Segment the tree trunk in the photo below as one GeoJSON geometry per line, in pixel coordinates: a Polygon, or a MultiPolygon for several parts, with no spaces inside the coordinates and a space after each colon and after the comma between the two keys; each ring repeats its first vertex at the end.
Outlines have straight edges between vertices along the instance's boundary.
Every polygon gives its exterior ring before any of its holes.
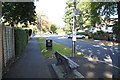
{"type": "MultiPolygon", "coordinates": [[[[118,7],[118,25],[120,27],[120,1],[118,2],[118,4],[117,4],[118,6],[117,7],[118,7]]],[[[118,55],[118,66],[120,68],[120,55],[118,55]]],[[[120,79],[120,70],[118,71],[118,77],[120,79]]],[[[120,43],[119,42],[118,49],[120,53],[120,43]]],[[[120,42],[120,35],[118,36],[118,41],[120,42]]],[[[120,33],[120,30],[119,30],[119,33],[120,33]]],[[[120,29],[120,28],[119,28],[120,29]]]]}
{"type": "MultiPolygon", "coordinates": [[[[113,69],[113,78],[118,78],[118,80],[120,79],[120,70],[118,69],[113,69]]],[[[118,27],[120,27],[120,0],[118,3],[117,1],[117,5],[118,11],[117,9],[118,13],[118,27]]],[[[117,65],[120,69],[120,54],[117,55],[118,61],[117,60],[117,65]]],[[[120,28],[118,28],[119,30],[117,33],[117,38],[116,36],[118,43],[119,41],[120,42],[120,37],[119,32],[120,34],[120,28]]],[[[120,43],[119,43],[118,48],[118,53],[120,53],[120,43]]]]}
{"type": "MultiPolygon", "coordinates": [[[[118,2],[118,22],[119,22],[119,24],[120,24],[120,1],[118,2]]],[[[119,26],[120,26],[120,25],[119,26]]]]}
{"type": "MultiPolygon", "coordinates": [[[[120,0],[118,3],[118,25],[120,28],[120,0]]],[[[120,43],[120,36],[119,34],[118,40],[120,43]]],[[[120,34],[120,29],[119,32],[120,34]]]]}
{"type": "Polygon", "coordinates": [[[117,8],[118,14],[118,27],[117,36],[116,39],[117,37],[117,42],[119,42],[120,44],[120,34],[119,36],[120,30],[120,0],[118,3],[117,1],[117,6],[118,10],[117,8]]]}

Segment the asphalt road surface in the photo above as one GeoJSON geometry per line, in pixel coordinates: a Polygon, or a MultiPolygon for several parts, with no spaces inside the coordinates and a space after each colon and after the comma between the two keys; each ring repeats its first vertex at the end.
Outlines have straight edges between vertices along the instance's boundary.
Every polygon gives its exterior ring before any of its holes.
{"type": "MultiPolygon", "coordinates": [[[[109,64],[112,66],[116,67],[116,68],[120,69],[120,65],[118,64],[120,60],[119,61],[120,56],[120,52],[118,46],[110,46],[99,44],[95,41],[86,41],[81,39],[77,39],[76,44],[76,50],[79,52],[83,52],[85,54],[89,57],[94,58],[95,60],[109,64]]],[[[53,40],[53,41],[67,46],[71,48],[72,48],[72,39],[68,39],[67,37],[55,36],[44,36],[48,38],[46,39],[50,39],[53,40]]]]}

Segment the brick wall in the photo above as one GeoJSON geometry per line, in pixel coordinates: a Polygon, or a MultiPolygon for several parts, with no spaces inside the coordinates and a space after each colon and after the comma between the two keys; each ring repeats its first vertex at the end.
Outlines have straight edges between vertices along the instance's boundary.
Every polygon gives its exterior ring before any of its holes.
{"type": "Polygon", "coordinates": [[[3,54],[2,45],[2,25],[0,23],[0,80],[1,80],[2,76],[2,52],[3,54]]]}

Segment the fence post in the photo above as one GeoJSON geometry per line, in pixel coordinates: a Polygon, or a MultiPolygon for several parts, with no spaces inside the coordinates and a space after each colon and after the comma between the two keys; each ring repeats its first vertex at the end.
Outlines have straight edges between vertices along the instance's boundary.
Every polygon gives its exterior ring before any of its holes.
{"type": "Polygon", "coordinates": [[[12,41],[12,62],[14,62],[15,56],[15,41],[14,32],[14,28],[12,28],[12,39],[11,37],[12,41]]]}

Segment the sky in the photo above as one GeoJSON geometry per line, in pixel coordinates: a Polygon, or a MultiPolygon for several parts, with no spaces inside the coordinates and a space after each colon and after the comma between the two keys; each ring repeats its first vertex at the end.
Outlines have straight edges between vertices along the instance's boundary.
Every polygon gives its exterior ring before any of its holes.
{"type": "Polygon", "coordinates": [[[47,16],[49,21],[54,23],[59,27],[64,27],[64,23],[63,19],[62,19],[64,14],[65,4],[66,0],[40,0],[36,2],[35,2],[37,13],[42,15],[46,15],[47,16]]]}
{"type": "MultiPolygon", "coordinates": [[[[46,15],[47,16],[49,21],[54,23],[59,27],[64,27],[64,20],[62,19],[64,15],[65,5],[66,7],[66,1],[68,0],[36,0],[35,4],[36,6],[36,12],[40,15],[46,15]]],[[[113,16],[116,17],[118,16],[113,16]]],[[[112,15],[111,17],[113,17],[112,15]]]]}

